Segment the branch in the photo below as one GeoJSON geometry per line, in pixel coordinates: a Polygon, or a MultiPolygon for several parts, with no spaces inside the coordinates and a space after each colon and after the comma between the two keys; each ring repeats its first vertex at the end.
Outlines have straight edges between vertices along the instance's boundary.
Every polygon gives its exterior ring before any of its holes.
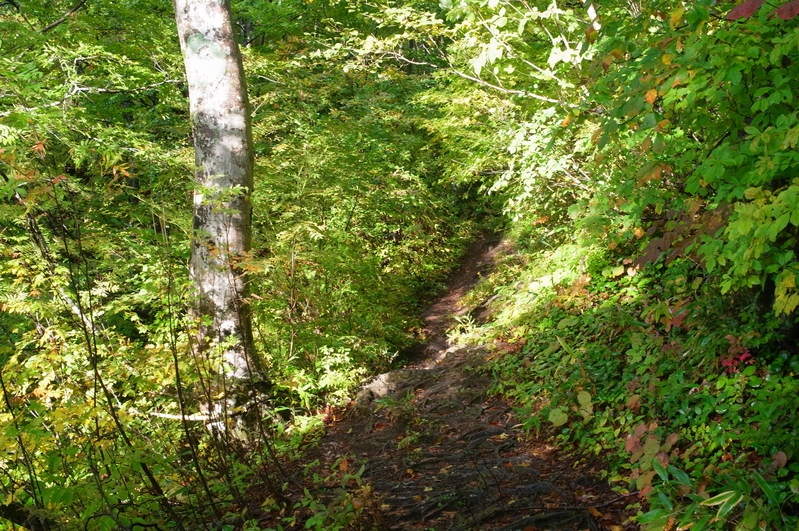
{"type": "Polygon", "coordinates": [[[211,420],[211,416],[207,415],[199,414],[189,415],[173,414],[169,414],[157,412],[153,412],[145,413],[133,408],[132,407],[131,411],[138,414],[142,416],[149,416],[168,419],[175,420],[198,421],[204,421],[211,420]]]}
{"type": "Polygon", "coordinates": [[[163,85],[184,83],[185,81],[181,79],[176,80],[170,79],[144,86],[130,89],[118,88],[84,87],[74,87],[65,95],[61,101],[49,103],[32,107],[27,107],[21,106],[9,111],[0,112],[0,118],[6,117],[16,112],[29,112],[58,106],[69,100],[76,94],[95,94],[108,93],[112,94],[127,93],[133,93],[158,87],[163,85]]]}
{"type": "Polygon", "coordinates": [[[285,83],[268,77],[260,74],[255,74],[255,78],[256,77],[276,84],[285,85],[285,83]]]}
{"type": "Polygon", "coordinates": [[[532,98],[551,103],[554,103],[569,108],[579,108],[579,106],[569,103],[526,91],[507,89],[487,82],[477,77],[471,76],[456,69],[445,53],[438,44],[433,41],[433,45],[437,48],[441,56],[448,64],[451,71],[462,78],[470,80],[499,91],[509,94],[519,95],[532,98]]]}
{"type": "MultiPolygon", "coordinates": [[[[45,262],[52,277],[53,282],[53,286],[64,303],[77,318],[83,323],[88,331],[96,332],[96,328],[93,320],[83,312],[81,308],[62,287],[56,284],[55,279],[57,275],[53,258],[50,252],[48,244],[39,227],[35,216],[29,212],[26,216],[28,223],[28,232],[31,239],[45,262]]],[[[15,193],[17,200],[22,204],[24,204],[21,197],[15,193]]]]}
{"type": "Polygon", "coordinates": [[[4,118],[16,112],[28,112],[48,108],[52,107],[56,107],[62,104],[66,99],[58,102],[53,102],[39,106],[31,107],[21,107],[8,111],[0,112],[0,118],[4,118]]]}
{"type": "MultiPolygon", "coordinates": [[[[509,512],[546,511],[577,510],[588,510],[588,505],[584,506],[574,505],[565,505],[561,506],[538,506],[512,507],[503,509],[504,511],[509,512]]],[[[606,502],[590,506],[595,509],[607,507],[616,503],[622,500],[639,494],[639,491],[635,491],[630,493],[617,496],[606,502]]]]}
{"type": "MultiPolygon", "coordinates": [[[[522,90],[508,89],[491,83],[477,77],[471,76],[459,70],[444,56],[449,66],[448,70],[457,75],[465,79],[473,81],[492,89],[508,94],[524,96],[529,97],[550,103],[558,104],[568,108],[579,108],[578,105],[573,104],[534,93],[522,90]]],[[[409,64],[427,66],[437,69],[441,69],[442,67],[433,63],[414,61],[405,57],[398,52],[388,51],[377,51],[372,53],[389,56],[409,64]]]]}
{"type": "Polygon", "coordinates": [[[147,90],[168,84],[173,84],[184,83],[186,80],[178,79],[170,79],[148,85],[129,89],[121,88],[83,87],[75,87],[70,91],[70,95],[77,93],[87,93],[91,94],[110,93],[135,93],[140,91],[147,90]]]}
{"type": "Polygon", "coordinates": [[[458,70],[450,62],[450,70],[455,74],[465,79],[473,81],[485,86],[504,93],[523,96],[533,98],[538,100],[556,104],[569,108],[578,108],[578,105],[573,104],[534,93],[529,92],[522,90],[507,89],[493,84],[479,78],[467,74],[458,70]]]}
{"type": "Polygon", "coordinates": [[[561,79],[550,69],[544,69],[533,63],[521,57],[513,50],[511,46],[502,39],[498,32],[497,32],[480,16],[480,21],[483,26],[492,36],[505,50],[510,56],[522,62],[538,72],[555,80],[563,87],[567,87],[570,85],[561,79]]]}
{"type": "Polygon", "coordinates": [[[48,32],[64,22],[72,15],[78,11],[86,2],[86,0],[78,0],[77,4],[69,11],[60,18],[47,26],[39,32],[43,34],[48,32]]]}
{"type": "Polygon", "coordinates": [[[415,61],[405,57],[397,52],[387,51],[374,52],[381,54],[393,57],[398,60],[404,62],[408,64],[422,66],[428,66],[437,69],[441,67],[432,63],[420,61],[415,61]]]}

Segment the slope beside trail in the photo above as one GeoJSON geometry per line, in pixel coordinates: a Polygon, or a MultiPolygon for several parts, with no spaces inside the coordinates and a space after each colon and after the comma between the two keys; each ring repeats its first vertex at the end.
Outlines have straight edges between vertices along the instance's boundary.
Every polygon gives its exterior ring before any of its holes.
{"type": "Polygon", "coordinates": [[[575,465],[575,459],[561,453],[545,440],[532,440],[518,426],[519,421],[510,403],[487,394],[492,378],[476,370],[490,355],[486,346],[462,348],[447,341],[446,332],[457,316],[465,312],[458,302],[490,267],[503,246],[497,238],[483,238],[474,244],[459,270],[452,276],[447,293],[423,314],[428,341],[403,368],[379,376],[361,390],[353,404],[345,411],[334,416],[311,458],[318,459],[320,474],[332,468],[355,473],[362,463],[366,464],[361,480],[368,488],[361,488],[356,503],[363,504],[362,518],[355,527],[363,529],[458,529],[581,530],[628,529],[624,507],[633,500],[613,492],[600,476],[601,462],[575,465]]]}

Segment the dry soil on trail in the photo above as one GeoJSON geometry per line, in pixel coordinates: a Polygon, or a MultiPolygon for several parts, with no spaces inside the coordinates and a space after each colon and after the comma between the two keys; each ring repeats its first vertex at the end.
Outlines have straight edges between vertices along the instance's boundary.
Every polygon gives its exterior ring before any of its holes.
{"type": "Polygon", "coordinates": [[[618,496],[600,477],[601,462],[575,465],[575,460],[556,450],[548,441],[532,439],[521,430],[511,404],[487,394],[491,377],[477,370],[491,354],[488,346],[462,348],[447,342],[446,333],[455,316],[464,312],[458,301],[491,266],[504,244],[497,238],[485,237],[473,245],[460,269],[451,278],[448,291],[423,314],[428,341],[405,368],[381,375],[363,388],[354,403],[346,410],[335,415],[311,457],[319,460],[319,470],[355,470],[364,463],[360,503],[364,509],[358,529],[460,529],[578,530],[628,529],[624,507],[633,500],[618,496]]]}

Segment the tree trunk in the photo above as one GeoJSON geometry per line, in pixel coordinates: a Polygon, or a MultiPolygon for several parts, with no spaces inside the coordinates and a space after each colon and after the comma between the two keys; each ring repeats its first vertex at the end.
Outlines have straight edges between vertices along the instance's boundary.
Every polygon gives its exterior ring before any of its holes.
{"type": "Polygon", "coordinates": [[[253,186],[253,157],[248,102],[240,52],[232,30],[229,0],[174,0],[178,33],[187,75],[197,170],[194,195],[194,230],[190,262],[190,276],[194,290],[193,310],[198,326],[198,341],[201,358],[209,361],[218,380],[212,394],[218,394],[220,381],[224,389],[242,379],[252,378],[259,368],[254,351],[250,313],[247,303],[247,277],[238,265],[250,246],[251,216],[250,196],[253,186]]]}

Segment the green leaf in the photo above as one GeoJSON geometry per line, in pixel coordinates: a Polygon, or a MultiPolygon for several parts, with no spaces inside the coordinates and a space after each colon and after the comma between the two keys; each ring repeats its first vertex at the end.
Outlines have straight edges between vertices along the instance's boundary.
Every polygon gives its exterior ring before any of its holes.
{"type": "Polygon", "coordinates": [[[717,516],[719,519],[731,511],[743,500],[744,496],[742,493],[736,493],[736,495],[730,498],[720,505],[717,516]]]}
{"type": "Polygon", "coordinates": [[[701,505],[706,506],[714,506],[723,504],[729,500],[732,499],[739,494],[735,491],[725,491],[701,502],[701,505]]]}
{"type": "Polygon", "coordinates": [[[772,485],[764,478],[757,472],[753,472],[752,475],[755,480],[769,502],[773,506],[778,506],[781,502],[780,498],[772,485]]]}
{"type": "Polygon", "coordinates": [[[592,400],[591,395],[587,392],[583,390],[578,393],[577,398],[579,404],[584,408],[592,408],[592,400]]]}
{"type": "Polygon", "coordinates": [[[668,481],[668,473],[658,459],[653,459],[652,464],[655,471],[662,481],[668,481]]]}
{"type": "Polygon", "coordinates": [[[667,468],[668,472],[672,474],[676,478],[678,482],[682,484],[682,485],[691,486],[691,481],[689,475],[685,472],[677,468],[672,465],[668,465],[667,468]]]}
{"type": "Polygon", "coordinates": [[[640,113],[644,106],[645,102],[645,98],[643,96],[639,96],[629,100],[623,105],[622,110],[623,115],[629,118],[633,117],[640,113]]]}
{"type": "Polygon", "coordinates": [[[779,235],[787,225],[789,223],[791,216],[791,212],[786,212],[781,215],[774,221],[769,229],[769,236],[771,241],[775,241],[779,235]]]}
{"type": "Polygon", "coordinates": [[[640,129],[645,130],[653,128],[657,125],[657,119],[654,113],[647,113],[643,118],[640,123],[640,129]]]}
{"type": "Polygon", "coordinates": [[[662,529],[664,525],[671,517],[671,511],[663,509],[654,509],[636,518],[637,522],[646,525],[648,529],[662,529]]]}
{"type": "Polygon", "coordinates": [[[662,491],[658,491],[658,497],[661,503],[667,510],[672,511],[673,509],[673,505],[671,501],[667,495],[662,491]]]}
{"type": "Polygon", "coordinates": [[[556,408],[549,411],[548,420],[556,427],[560,427],[568,422],[568,415],[560,408],[556,408]]]}

